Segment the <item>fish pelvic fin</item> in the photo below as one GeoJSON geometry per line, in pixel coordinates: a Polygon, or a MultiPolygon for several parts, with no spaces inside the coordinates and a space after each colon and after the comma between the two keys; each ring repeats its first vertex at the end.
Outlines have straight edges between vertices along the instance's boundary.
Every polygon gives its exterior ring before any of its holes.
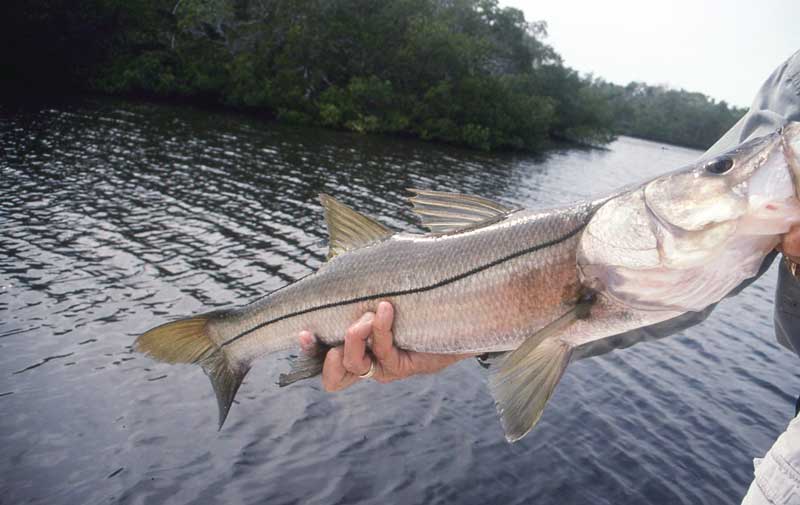
{"type": "Polygon", "coordinates": [[[174,364],[178,363],[197,364],[201,366],[210,380],[217,399],[219,414],[219,429],[221,429],[228,414],[236,394],[245,376],[249,370],[249,366],[232,360],[223,348],[218,347],[208,335],[208,323],[219,313],[208,313],[164,324],[150,330],[138,337],[134,345],[134,349],[156,360],[174,364]]]}
{"type": "Polygon", "coordinates": [[[525,340],[519,348],[507,354],[491,374],[489,380],[489,388],[495,400],[496,405],[506,437],[509,442],[514,442],[524,437],[540,419],[547,402],[552,395],[570,361],[572,346],[558,338],[562,332],[579,318],[577,309],[573,309],[525,340]]]}
{"type": "Polygon", "coordinates": [[[317,341],[311,350],[302,353],[298,356],[291,359],[291,368],[289,372],[284,374],[280,374],[278,383],[279,387],[284,387],[304,379],[316,377],[322,373],[324,362],[328,351],[330,347],[318,341],[317,341]]]}

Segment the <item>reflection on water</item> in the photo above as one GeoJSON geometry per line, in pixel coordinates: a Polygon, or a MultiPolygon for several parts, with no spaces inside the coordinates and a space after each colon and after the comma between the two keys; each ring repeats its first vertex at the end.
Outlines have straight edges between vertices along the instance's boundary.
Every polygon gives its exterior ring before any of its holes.
{"type": "Polygon", "coordinates": [[[586,197],[671,169],[695,158],[699,152],[622,137],[607,150],[568,150],[543,157],[483,154],[408,141],[290,128],[236,115],[159,105],[84,100],[67,104],[0,110],[0,442],[0,494],[10,503],[188,502],[267,503],[488,503],[714,503],[740,500],[752,476],[752,457],[761,454],[788,422],[800,384],[795,358],[775,345],[771,325],[773,271],[735,299],[724,302],[707,322],[680,335],[572,365],[535,432],[516,445],[505,444],[481,368],[468,361],[439,374],[384,386],[364,382],[337,396],[325,394],[312,382],[280,390],[273,383],[287,365],[283,357],[263,359],[247,377],[225,429],[216,432],[216,405],[209,385],[199,368],[161,365],[133,353],[129,345],[138,333],[172,316],[248,301],[314,270],[325,258],[325,229],[316,195],[324,191],[398,229],[417,229],[405,199],[408,187],[456,190],[527,206],[545,206],[586,197]]]}

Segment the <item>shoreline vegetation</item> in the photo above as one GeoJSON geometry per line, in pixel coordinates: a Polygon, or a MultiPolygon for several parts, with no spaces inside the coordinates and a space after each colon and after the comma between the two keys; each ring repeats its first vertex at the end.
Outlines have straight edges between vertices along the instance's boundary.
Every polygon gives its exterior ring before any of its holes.
{"type": "Polygon", "coordinates": [[[619,134],[701,149],[707,148],[746,112],[701,94],[635,82],[622,87],[566,67],[555,49],[546,43],[546,22],[529,22],[520,10],[500,7],[496,0],[109,0],[49,0],[30,2],[12,0],[8,26],[0,37],[4,48],[2,81],[18,90],[57,93],[69,89],[113,95],[192,101],[261,112],[287,123],[319,126],[356,132],[397,134],[487,150],[503,149],[540,150],[555,140],[594,145],[603,145],[619,134]]]}

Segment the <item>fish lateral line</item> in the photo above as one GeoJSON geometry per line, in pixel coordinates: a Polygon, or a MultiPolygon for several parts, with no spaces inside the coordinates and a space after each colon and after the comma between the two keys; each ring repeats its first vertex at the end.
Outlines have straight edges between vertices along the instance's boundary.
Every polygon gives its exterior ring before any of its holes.
{"type": "Polygon", "coordinates": [[[225,347],[248,335],[269,325],[291,318],[307,314],[315,311],[328,309],[377,299],[402,296],[429,291],[448,285],[522,256],[536,252],[559,244],[574,237],[584,229],[587,224],[583,223],[560,237],[516,252],[448,278],[429,285],[362,296],[307,308],[270,319],[259,324],[221,343],[219,347],[225,347]]]}

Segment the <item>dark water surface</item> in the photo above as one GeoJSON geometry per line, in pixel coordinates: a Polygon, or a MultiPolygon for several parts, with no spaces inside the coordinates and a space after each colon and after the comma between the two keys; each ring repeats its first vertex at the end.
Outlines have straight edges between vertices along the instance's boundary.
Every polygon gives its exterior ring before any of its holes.
{"type": "Polygon", "coordinates": [[[724,301],[708,321],[679,335],[571,365],[536,430],[515,446],[505,443],[482,369],[471,359],[433,377],[420,377],[386,386],[365,382],[337,395],[324,394],[315,380],[280,390],[274,384],[287,365],[284,357],[266,357],[249,374],[223,431],[216,432],[216,404],[209,384],[199,367],[159,365],[130,351],[134,336],[169,317],[247,301],[312,271],[325,259],[325,229],[316,193],[325,191],[397,228],[415,229],[403,188],[420,187],[467,192],[526,206],[546,206],[596,194],[678,166],[697,157],[699,152],[627,138],[615,142],[609,151],[569,150],[541,157],[481,154],[407,141],[286,128],[247,117],[159,105],[83,100],[66,105],[0,109],[0,490],[0,503],[90,504],[95,503],[554,503],[731,503],[740,500],[752,477],[752,457],[762,455],[789,420],[800,385],[798,360],[774,342],[771,318],[775,271],[770,272],[735,299],[724,301]]]}

